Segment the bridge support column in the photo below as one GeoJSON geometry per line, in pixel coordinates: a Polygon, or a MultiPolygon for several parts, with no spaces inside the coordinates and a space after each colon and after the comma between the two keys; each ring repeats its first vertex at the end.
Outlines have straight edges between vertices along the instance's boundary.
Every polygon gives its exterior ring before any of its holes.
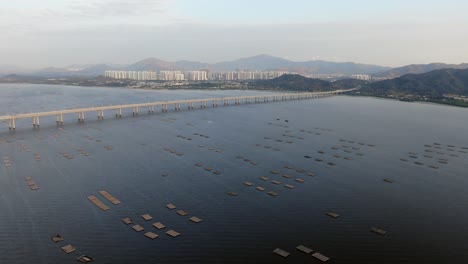
{"type": "Polygon", "coordinates": [[[16,128],[16,121],[13,117],[12,119],[9,119],[9,129],[10,131],[14,131],[16,128]]]}
{"type": "Polygon", "coordinates": [[[122,116],[122,110],[123,109],[119,108],[114,110],[117,112],[115,114],[116,118],[121,118],[122,116]]]}
{"type": "Polygon", "coordinates": [[[98,118],[98,120],[103,120],[104,118],[104,110],[100,109],[102,110],[98,110],[97,112],[98,118]]]}
{"type": "Polygon", "coordinates": [[[85,113],[83,112],[79,112],[78,115],[78,122],[80,123],[84,123],[85,119],[85,113]]]}
{"type": "Polygon", "coordinates": [[[133,116],[137,116],[139,113],[139,107],[133,107],[133,116]]]}
{"type": "Polygon", "coordinates": [[[40,124],[39,116],[35,116],[34,118],[33,116],[33,128],[39,128],[40,124]]]}

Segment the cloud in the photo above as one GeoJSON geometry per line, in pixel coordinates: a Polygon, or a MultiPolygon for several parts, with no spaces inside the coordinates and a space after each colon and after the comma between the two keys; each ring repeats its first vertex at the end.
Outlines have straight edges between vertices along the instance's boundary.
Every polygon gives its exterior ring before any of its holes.
{"type": "Polygon", "coordinates": [[[69,7],[69,15],[95,18],[112,17],[118,17],[141,16],[155,14],[163,14],[168,13],[167,3],[171,1],[157,0],[108,0],[106,1],[83,1],[71,4],[69,7]]]}

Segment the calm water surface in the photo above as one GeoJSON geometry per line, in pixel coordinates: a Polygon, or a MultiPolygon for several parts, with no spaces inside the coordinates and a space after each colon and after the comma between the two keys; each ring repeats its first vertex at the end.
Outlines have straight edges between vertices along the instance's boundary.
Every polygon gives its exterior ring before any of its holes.
{"type": "MultiPolygon", "coordinates": [[[[19,121],[16,134],[9,134],[6,122],[0,125],[0,250],[3,254],[1,263],[77,263],[76,257],[85,254],[94,257],[96,263],[321,263],[294,248],[299,245],[304,245],[331,258],[330,263],[468,263],[468,142],[468,109],[367,98],[339,96],[320,99],[212,108],[201,110],[148,114],[132,117],[127,111],[124,118],[117,120],[107,111],[104,122],[89,113],[85,125],[76,124],[76,116],[66,116],[63,129],[56,128],[54,118],[41,118],[41,130],[32,130],[31,120],[19,121]],[[111,208],[102,212],[86,198],[93,194],[111,208]],[[140,234],[119,219],[129,217],[146,229],[140,234]],[[98,193],[105,189],[123,202],[114,206],[98,193]],[[292,253],[286,260],[272,253],[276,247],[292,253]],[[29,189],[25,177],[32,177],[39,188],[36,192],[29,189]],[[72,244],[78,251],[66,255],[59,247],[72,244]],[[61,234],[66,240],[56,244],[49,239],[52,234],[61,234]],[[174,239],[164,233],[171,228],[182,234],[174,239]],[[370,232],[372,226],[388,231],[385,236],[370,232]],[[148,230],[160,236],[152,241],[143,235],[148,230]],[[162,222],[167,227],[159,231],[150,225],[156,222],[162,222]],[[204,221],[196,225],[187,219],[193,215],[204,221]],[[140,216],[149,213],[154,219],[146,222],[140,216]],[[171,202],[178,208],[171,211],[164,206],[171,202]],[[175,213],[179,208],[189,213],[186,217],[175,213]],[[341,216],[333,219],[326,212],[335,212],[341,216]],[[5,157],[10,160],[11,167],[5,167],[5,157]],[[278,196],[267,195],[268,191],[278,192],[278,196]],[[237,192],[239,196],[229,196],[226,192],[237,192]],[[263,192],[256,190],[257,185],[266,188],[263,192]],[[295,185],[294,189],[285,188],[285,184],[295,185]],[[250,187],[243,185],[247,181],[254,184],[250,187]],[[175,150],[180,156],[165,150],[175,150]],[[64,152],[74,158],[66,159],[64,152]]],[[[156,91],[33,85],[0,85],[0,115],[80,107],[179,99],[268,94],[272,92],[218,91],[156,91]]]]}

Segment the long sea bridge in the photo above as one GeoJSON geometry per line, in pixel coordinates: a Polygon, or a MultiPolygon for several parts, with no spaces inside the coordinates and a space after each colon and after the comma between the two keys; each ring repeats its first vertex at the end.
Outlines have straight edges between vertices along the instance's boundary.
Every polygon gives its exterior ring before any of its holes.
{"type": "Polygon", "coordinates": [[[34,128],[40,128],[40,117],[56,116],[56,124],[63,125],[65,115],[76,115],[79,123],[85,122],[85,114],[95,112],[98,120],[104,120],[104,111],[115,111],[115,118],[122,118],[122,109],[132,109],[132,116],[137,116],[140,112],[140,108],[145,108],[148,113],[154,113],[159,106],[161,112],[167,112],[171,107],[176,111],[180,111],[184,108],[191,110],[197,108],[206,108],[209,104],[213,107],[235,105],[255,103],[263,103],[283,101],[311,99],[332,96],[356,90],[357,88],[352,89],[321,92],[290,93],[266,95],[242,96],[215,98],[195,99],[151,102],[143,103],[118,105],[104,106],[83,108],[59,110],[54,111],[27,113],[0,116],[0,121],[8,122],[9,131],[16,130],[16,121],[20,119],[32,119],[32,124],[34,128]]]}

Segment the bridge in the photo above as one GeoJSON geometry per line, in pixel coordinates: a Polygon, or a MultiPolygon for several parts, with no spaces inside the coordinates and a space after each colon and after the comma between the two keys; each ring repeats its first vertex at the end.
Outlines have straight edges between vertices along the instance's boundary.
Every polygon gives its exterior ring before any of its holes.
{"type": "Polygon", "coordinates": [[[115,111],[115,118],[122,118],[122,109],[131,109],[133,116],[137,116],[141,108],[146,108],[148,113],[154,113],[159,106],[162,112],[167,112],[170,106],[176,111],[181,111],[184,106],[189,110],[195,109],[198,104],[198,108],[206,108],[210,103],[214,108],[219,105],[228,106],[231,104],[236,105],[254,103],[262,103],[295,100],[309,99],[318,98],[336,95],[359,89],[354,87],[354,89],[330,91],[324,92],[289,93],[268,95],[242,96],[217,98],[193,99],[185,100],[163,101],[143,103],[119,105],[92,107],[87,108],[69,109],[44,112],[27,113],[1,116],[0,121],[8,121],[9,130],[13,132],[16,128],[16,121],[20,119],[27,119],[31,117],[33,128],[40,128],[40,117],[55,116],[57,125],[63,125],[65,115],[77,115],[78,123],[84,123],[86,113],[95,112],[98,120],[104,120],[104,111],[115,111]]]}

